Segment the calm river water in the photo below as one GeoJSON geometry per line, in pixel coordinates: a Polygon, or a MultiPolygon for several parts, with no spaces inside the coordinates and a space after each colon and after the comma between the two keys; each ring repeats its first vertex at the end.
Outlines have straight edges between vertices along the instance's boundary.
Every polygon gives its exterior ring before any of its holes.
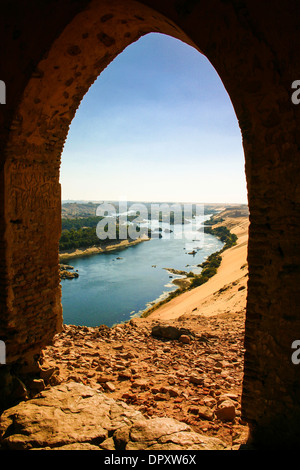
{"type": "MultiPolygon", "coordinates": [[[[109,326],[126,321],[142,312],[154,302],[162,299],[177,287],[172,283],[172,278],[181,277],[169,273],[165,268],[170,268],[188,271],[200,272],[201,268],[196,266],[201,263],[212,253],[221,249],[224,244],[210,234],[201,234],[201,240],[193,240],[190,235],[175,240],[174,234],[167,234],[163,231],[163,238],[154,238],[123,250],[77,258],[67,261],[79,272],[79,277],[71,280],[62,280],[62,300],[64,323],[73,325],[96,326],[104,324],[109,326]],[[196,254],[188,254],[194,250],[196,254]]],[[[211,216],[202,216],[202,222],[211,216]]],[[[179,225],[177,230],[182,230],[179,225]]]]}

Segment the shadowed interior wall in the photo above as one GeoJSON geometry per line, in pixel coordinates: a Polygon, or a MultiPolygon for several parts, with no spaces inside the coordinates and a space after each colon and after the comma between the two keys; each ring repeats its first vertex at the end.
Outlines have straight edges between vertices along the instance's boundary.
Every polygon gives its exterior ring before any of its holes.
{"type": "Polygon", "coordinates": [[[252,437],[257,444],[293,446],[299,439],[298,423],[300,416],[299,371],[291,360],[291,343],[300,335],[299,302],[299,209],[300,197],[299,168],[299,108],[291,102],[291,83],[299,78],[299,29],[300,7],[296,0],[284,5],[278,0],[272,1],[272,9],[259,0],[168,0],[161,2],[154,0],[133,0],[37,1],[5,0],[1,6],[1,42],[5,47],[1,54],[0,78],[7,84],[7,105],[1,105],[0,125],[1,147],[0,232],[1,242],[0,281],[1,285],[0,336],[7,344],[7,367],[16,370],[28,365],[61,327],[62,317],[58,256],[61,210],[59,177],[60,157],[71,121],[81,100],[101,71],[128,45],[149,32],[159,32],[173,36],[195,47],[208,58],[220,76],[231,99],[240,125],[244,145],[250,216],[249,247],[248,251],[249,277],[245,345],[245,370],[243,394],[243,416],[250,423],[252,437]]]}

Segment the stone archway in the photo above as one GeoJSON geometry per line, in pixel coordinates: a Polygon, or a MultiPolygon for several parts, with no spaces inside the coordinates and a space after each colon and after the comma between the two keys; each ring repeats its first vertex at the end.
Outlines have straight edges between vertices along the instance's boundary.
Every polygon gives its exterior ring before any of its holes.
{"type": "Polygon", "coordinates": [[[67,1],[59,6],[52,0],[43,5],[32,0],[25,5],[15,0],[17,11],[7,4],[3,8],[4,27],[2,31],[7,48],[3,56],[5,67],[1,72],[7,87],[7,104],[1,120],[1,202],[0,209],[2,252],[0,275],[2,288],[1,301],[1,336],[7,345],[7,367],[14,371],[30,369],[34,358],[60,328],[62,323],[58,263],[58,244],[60,233],[60,195],[59,176],[60,156],[70,123],[82,98],[102,70],[128,45],[148,32],[159,32],[173,36],[195,47],[208,58],[219,74],[231,98],[243,134],[250,215],[249,252],[249,279],[245,345],[246,349],[243,401],[243,415],[250,425],[254,442],[266,445],[294,446],[299,440],[298,421],[300,416],[299,373],[291,359],[291,346],[299,331],[299,232],[299,184],[297,180],[299,139],[297,135],[298,111],[291,101],[291,85],[299,68],[296,34],[299,23],[299,4],[294,0],[284,7],[279,0],[272,3],[272,12],[258,1],[236,1],[168,0],[163,3],[153,0],[87,0],[80,2],[67,1]]]}

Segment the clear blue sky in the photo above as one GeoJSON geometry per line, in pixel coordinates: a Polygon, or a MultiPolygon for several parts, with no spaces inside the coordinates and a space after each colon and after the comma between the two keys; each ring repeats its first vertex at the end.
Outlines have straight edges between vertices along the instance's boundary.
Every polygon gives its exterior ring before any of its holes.
{"type": "Polygon", "coordinates": [[[173,38],[159,34],[149,34],[130,46],[105,69],[85,96],[72,122],[62,156],[61,179],[63,200],[108,200],[186,202],[214,202],[247,203],[246,186],[241,133],[230,99],[218,75],[206,58],[193,48],[173,38]]]}

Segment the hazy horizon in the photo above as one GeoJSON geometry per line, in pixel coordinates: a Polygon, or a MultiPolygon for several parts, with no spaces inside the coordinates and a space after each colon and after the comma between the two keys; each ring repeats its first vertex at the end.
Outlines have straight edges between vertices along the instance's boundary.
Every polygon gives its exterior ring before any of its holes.
{"type": "Polygon", "coordinates": [[[152,203],[171,204],[175,203],[182,204],[197,204],[202,205],[200,204],[206,205],[204,204],[211,205],[245,205],[249,206],[247,202],[240,202],[220,201],[216,202],[206,201],[193,201],[175,200],[177,201],[171,200],[146,200],[132,199],[127,201],[123,201],[114,199],[101,199],[97,200],[91,199],[61,199],[62,204],[69,203],[87,203],[85,204],[91,203],[112,202],[116,203],[121,202],[125,202],[129,203],[134,202],[146,203],[147,204],[152,203]]]}

